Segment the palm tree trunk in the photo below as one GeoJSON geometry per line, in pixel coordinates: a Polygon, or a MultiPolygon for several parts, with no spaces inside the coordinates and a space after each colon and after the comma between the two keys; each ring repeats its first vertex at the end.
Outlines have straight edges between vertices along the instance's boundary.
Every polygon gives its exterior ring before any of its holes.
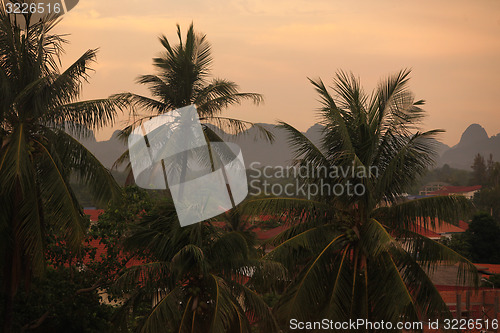
{"type": "Polygon", "coordinates": [[[13,316],[14,311],[13,310],[14,296],[15,296],[18,284],[18,280],[22,268],[21,265],[21,258],[18,239],[17,238],[17,230],[19,223],[19,214],[18,216],[19,207],[18,203],[22,201],[22,196],[19,183],[16,182],[14,191],[11,224],[9,234],[10,232],[11,241],[6,247],[4,266],[4,297],[3,330],[2,332],[7,333],[12,332],[13,316]]]}
{"type": "Polygon", "coordinates": [[[179,198],[182,198],[184,193],[184,184],[186,176],[187,170],[187,161],[188,155],[187,151],[184,151],[180,154],[182,154],[181,166],[180,183],[179,194],[179,198]]]}
{"type": "Polygon", "coordinates": [[[4,279],[4,303],[3,324],[3,328],[2,332],[6,333],[10,333],[12,331],[13,311],[13,303],[14,295],[13,288],[14,290],[13,281],[13,249],[8,249],[5,254],[4,279]]]}

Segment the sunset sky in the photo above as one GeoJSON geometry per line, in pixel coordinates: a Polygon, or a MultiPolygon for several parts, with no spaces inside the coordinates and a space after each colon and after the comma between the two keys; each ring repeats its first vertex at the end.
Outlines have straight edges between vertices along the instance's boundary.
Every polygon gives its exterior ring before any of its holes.
{"type": "MultiPolygon", "coordinates": [[[[241,0],[237,1],[203,0],[170,1],[162,0],[80,0],[79,5],[66,15],[56,31],[70,34],[62,66],[67,65],[89,48],[100,48],[91,84],[85,86],[83,98],[97,98],[124,91],[146,94],[145,88],[133,82],[139,74],[153,74],[152,59],[162,51],[158,36],[164,34],[172,41],[176,41],[176,23],[180,23],[183,33],[192,21],[196,30],[205,33],[212,45],[214,59],[213,76],[230,79],[238,83],[243,91],[263,93],[266,103],[257,107],[249,103],[231,109],[226,115],[251,121],[273,123],[279,118],[304,131],[317,121],[315,110],[318,106],[316,95],[307,79],[321,77],[328,85],[337,69],[351,71],[361,78],[365,91],[371,91],[380,79],[403,68],[413,68],[411,88],[418,99],[425,99],[428,116],[423,129],[442,128],[447,131],[440,140],[454,146],[469,123],[480,123],[491,136],[500,132],[500,0],[400,1],[274,0],[241,0]]],[[[123,116],[113,129],[99,131],[98,140],[108,139],[114,129],[123,127],[128,117],[123,116]]]]}

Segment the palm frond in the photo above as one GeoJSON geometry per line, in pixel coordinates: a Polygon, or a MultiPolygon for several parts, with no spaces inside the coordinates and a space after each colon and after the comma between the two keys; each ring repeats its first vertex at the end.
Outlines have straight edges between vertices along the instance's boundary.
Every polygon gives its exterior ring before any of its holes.
{"type": "Polygon", "coordinates": [[[296,129],[292,126],[284,122],[279,122],[278,128],[284,129],[288,133],[288,137],[287,141],[288,143],[294,151],[294,158],[296,162],[301,161],[308,164],[312,167],[317,167],[321,166],[325,167],[329,167],[329,163],[328,159],[324,156],[323,152],[302,133],[296,129]]]}
{"type": "Polygon", "coordinates": [[[461,219],[464,219],[471,214],[473,207],[471,201],[462,196],[432,196],[408,201],[393,205],[389,207],[381,207],[373,211],[373,216],[380,219],[385,224],[392,229],[416,231],[421,228],[430,229],[441,226],[443,222],[456,223],[461,219]]]}
{"type": "Polygon", "coordinates": [[[69,184],[68,177],[65,171],[66,167],[62,162],[53,146],[47,146],[40,142],[34,141],[36,146],[42,157],[40,161],[40,174],[37,180],[40,182],[41,194],[46,199],[48,208],[53,216],[52,223],[59,228],[60,232],[65,236],[67,242],[72,248],[77,249],[81,246],[83,238],[85,234],[85,221],[83,213],[79,206],[76,198],[69,184]]]}
{"type": "Polygon", "coordinates": [[[126,269],[118,278],[113,285],[123,290],[128,290],[136,288],[139,283],[142,288],[149,290],[154,289],[158,289],[172,287],[173,283],[171,283],[172,277],[172,272],[171,263],[154,261],[139,265],[136,265],[126,269]]]}
{"type": "MultiPolygon", "coordinates": [[[[334,238],[327,243],[319,253],[314,255],[311,260],[302,271],[289,289],[285,293],[282,297],[279,304],[276,309],[277,316],[283,318],[299,318],[303,319],[309,315],[310,311],[304,311],[303,304],[308,304],[313,309],[319,310],[328,288],[324,281],[330,281],[335,274],[329,267],[335,264],[338,259],[338,250],[344,246],[345,238],[343,234],[334,238]]],[[[341,266],[346,253],[345,250],[341,260],[341,266]]]]}
{"type": "Polygon", "coordinates": [[[397,95],[407,91],[407,84],[411,70],[406,69],[400,71],[379,84],[378,88],[370,104],[371,124],[376,124],[377,128],[381,122],[382,123],[388,112],[390,112],[390,106],[394,99],[397,95]]]}
{"type": "Polygon", "coordinates": [[[260,295],[255,291],[245,285],[241,284],[231,284],[231,287],[235,288],[242,296],[242,308],[246,310],[246,314],[251,321],[255,321],[263,331],[268,332],[278,332],[278,326],[273,314],[271,310],[267,304],[263,301],[260,295]]]}
{"type": "Polygon", "coordinates": [[[401,248],[392,248],[390,251],[395,263],[399,267],[401,275],[414,300],[415,304],[418,308],[420,313],[426,314],[426,318],[451,318],[452,316],[448,307],[442,298],[436,287],[430,278],[428,274],[419,263],[415,261],[413,256],[401,248]]]}
{"type": "Polygon", "coordinates": [[[48,119],[48,124],[59,124],[64,123],[76,134],[81,133],[83,127],[78,124],[82,124],[93,129],[99,129],[105,126],[112,125],[117,114],[117,110],[124,110],[128,105],[127,101],[119,96],[115,96],[107,99],[90,100],[61,105],[54,110],[55,115],[48,119]]]}
{"type": "MultiPolygon", "coordinates": [[[[141,332],[148,333],[153,333],[163,331],[168,323],[173,323],[178,322],[181,317],[178,306],[178,296],[180,287],[176,287],[165,295],[161,299],[154,307],[149,315],[146,319],[141,329],[141,332]]],[[[186,310],[189,305],[189,301],[186,305],[186,310]]]]}
{"type": "Polygon", "coordinates": [[[29,152],[29,144],[26,137],[26,127],[24,124],[20,124],[17,128],[15,128],[10,138],[10,142],[0,149],[0,174],[3,176],[0,178],[1,192],[8,193],[12,191],[16,183],[19,182],[22,191],[26,193],[33,189],[34,185],[32,176],[33,172],[33,164],[29,152]]]}
{"type": "Polygon", "coordinates": [[[213,125],[217,126],[217,128],[229,134],[237,136],[240,135],[246,135],[249,129],[256,128],[261,138],[271,143],[274,141],[274,134],[263,126],[259,124],[237,119],[232,118],[222,117],[217,116],[215,117],[201,117],[200,120],[213,125]]]}
{"type": "Polygon", "coordinates": [[[267,260],[272,260],[283,264],[288,270],[293,271],[299,269],[298,264],[308,259],[315,253],[320,252],[323,248],[324,244],[326,244],[332,239],[337,237],[341,234],[335,225],[311,225],[311,223],[301,223],[301,224],[293,226],[277,235],[276,237],[268,242],[276,247],[268,252],[263,258],[267,260]]]}
{"type": "Polygon", "coordinates": [[[378,200],[387,200],[393,203],[399,196],[399,194],[404,193],[414,184],[418,176],[423,175],[427,170],[429,166],[433,165],[436,153],[431,140],[436,134],[441,132],[438,130],[423,132],[418,132],[408,137],[395,137],[384,147],[375,161],[378,170],[379,176],[374,194],[378,196],[378,200]]]}
{"type": "MultiPolygon", "coordinates": [[[[350,120],[349,114],[340,109],[337,105],[334,99],[330,94],[321,79],[316,80],[308,79],[313,85],[320,96],[320,99],[322,106],[320,113],[324,119],[323,124],[325,127],[325,134],[328,135],[328,133],[336,135],[338,140],[337,144],[346,152],[352,152],[353,150],[352,138],[347,125],[350,120]]],[[[323,143],[325,149],[329,150],[333,149],[326,144],[332,143],[327,141],[325,136],[323,143]]]]}
{"type": "Polygon", "coordinates": [[[249,100],[257,105],[264,101],[261,94],[253,93],[241,93],[237,84],[231,81],[223,79],[214,79],[211,83],[203,87],[198,91],[196,92],[196,96],[193,102],[196,105],[201,117],[212,117],[220,113],[225,108],[231,105],[238,105],[245,100],[249,100]]]}
{"type": "Polygon", "coordinates": [[[394,323],[401,321],[410,322],[418,321],[420,316],[417,305],[401,274],[400,268],[388,251],[384,251],[377,257],[377,261],[371,264],[372,277],[372,283],[369,294],[374,303],[373,315],[380,319],[394,323]],[[373,279],[377,275],[377,280],[373,279]]]}
{"type": "Polygon", "coordinates": [[[46,131],[46,136],[54,140],[56,149],[65,168],[73,171],[81,182],[86,185],[94,196],[96,200],[102,203],[110,201],[117,202],[121,196],[121,189],[111,174],[92,153],[79,142],[68,134],[60,130],[53,134],[49,131],[46,131]]]}
{"type": "Polygon", "coordinates": [[[257,198],[246,201],[239,205],[239,209],[243,215],[256,216],[263,214],[269,214],[274,216],[279,219],[280,218],[286,219],[287,223],[294,223],[302,221],[306,219],[316,219],[323,220],[329,215],[328,212],[331,212],[333,208],[330,204],[323,202],[298,198],[284,197],[266,197],[264,198],[257,198]]]}
{"type": "Polygon", "coordinates": [[[121,100],[125,100],[131,105],[136,108],[141,109],[145,109],[155,114],[161,114],[166,112],[172,109],[172,106],[168,103],[163,103],[165,102],[155,100],[155,99],[136,94],[130,93],[121,93],[115,94],[110,96],[110,98],[120,99],[121,100]]]}
{"type": "Polygon", "coordinates": [[[338,96],[336,105],[345,110],[349,110],[353,117],[356,118],[359,124],[366,123],[366,113],[365,106],[367,98],[360,85],[359,78],[356,78],[353,73],[349,74],[343,71],[338,71],[334,80],[334,89],[338,96]]]}
{"type": "Polygon", "coordinates": [[[474,264],[453,250],[442,244],[419,234],[415,232],[407,230],[396,234],[404,245],[406,251],[414,260],[418,262],[427,273],[432,273],[441,266],[445,266],[458,265],[458,273],[456,281],[458,285],[465,285],[477,287],[479,283],[479,278],[477,270],[474,264]]]}

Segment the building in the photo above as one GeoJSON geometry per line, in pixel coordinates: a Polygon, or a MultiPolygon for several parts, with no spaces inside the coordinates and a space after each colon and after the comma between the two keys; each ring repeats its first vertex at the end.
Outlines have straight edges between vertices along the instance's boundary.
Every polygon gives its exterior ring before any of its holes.
{"type": "Polygon", "coordinates": [[[418,223],[418,227],[416,232],[423,236],[427,237],[434,240],[438,240],[444,237],[449,239],[453,234],[457,234],[464,233],[468,228],[468,224],[463,221],[459,221],[457,225],[442,221],[440,221],[436,218],[432,221],[428,218],[421,218],[418,223]]]}
{"type": "Polygon", "coordinates": [[[427,194],[431,196],[444,195],[462,195],[469,199],[471,199],[475,196],[473,195],[480,190],[482,186],[481,185],[467,186],[453,186],[449,185],[451,186],[444,186],[440,189],[435,191],[430,192],[427,194]]]}
{"type": "Polygon", "coordinates": [[[424,186],[419,192],[419,196],[427,196],[429,193],[441,190],[441,189],[446,186],[450,186],[452,185],[444,182],[432,182],[425,185],[424,186]]]}

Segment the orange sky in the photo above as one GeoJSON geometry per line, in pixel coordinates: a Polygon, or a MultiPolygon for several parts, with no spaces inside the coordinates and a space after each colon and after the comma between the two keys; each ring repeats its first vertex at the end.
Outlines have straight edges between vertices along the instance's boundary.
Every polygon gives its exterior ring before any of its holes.
{"type": "MultiPolygon", "coordinates": [[[[79,5],[64,17],[56,31],[71,34],[62,65],[67,66],[87,49],[101,47],[90,85],[85,86],[83,98],[99,98],[114,93],[127,91],[146,93],[145,88],[133,83],[138,74],[153,74],[152,59],[162,50],[157,35],[164,34],[175,42],[175,24],[179,23],[184,31],[192,21],[196,30],[205,33],[212,45],[214,58],[213,75],[237,81],[244,91],[264,93],[265,104],[258,107],[248,104],[233,108],[225,114],[233,117],[258,122],[274,123],[277,119],[286,121],[303,131],[315,123],[316,96],[306,77],[320,77],[328,84],[337,69],[352,71],[360,77],[366,90],[371,90],[382,77],[406,67],[413,68],[411,87],[418,99],[426,99],[428,115],[424,129],[441,128],[448,130],[440,139],[450,145],[456,144],[465,128],[472,123],[480,123],[491,136],[500,132],[500,0],[411,1],[405,0],[392,1],[280,0],[265,1],[261,0],[189,0],[181,1],[159,0],[80,0],[79,5]]],[[[104,129],[97,134],[98,141],[109,138],[113,129],[104,129]]],[[[122,117],[114,128],[122,128],[127,117],[122,117]]]]}

